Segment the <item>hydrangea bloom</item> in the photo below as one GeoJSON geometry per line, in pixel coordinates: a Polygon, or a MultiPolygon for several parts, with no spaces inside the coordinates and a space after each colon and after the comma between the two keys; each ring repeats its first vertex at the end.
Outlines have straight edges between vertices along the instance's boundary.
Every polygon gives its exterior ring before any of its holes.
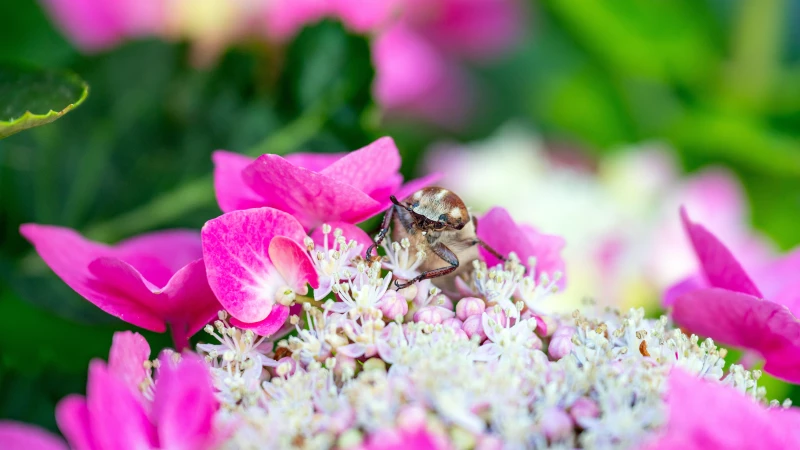
{"type": "Polygon", "coordinates": [[[27,224],[21,226],[20,231],[34,246],[41,257],[64,282],[81,295],[104,311],[125,321],[150,331],[164,332],[169,323],[176,345],[180,348],[186,345],[188,337],[197,332],[214,317],[220,306],[208,285],[199,236],[196,232],[184,230],[163,231],[143,235],[109,246],[87,240],[73,230],[49,225],[27,224]]]}
{"type": "Polygon", "coordinates": [[[390,207],[389,195],[404,198],[438,178],[437,174],[412,181],[404,185],[399,170],[401,162],[399,152],[391,138],[382,138],[363,148],[344,155],[321,155],[301,154],[284,157],[267,153],[254,161],[247,161],[245,157],[225,152],[215,152],[215,184],[220,207],[225,211],[258,206],[269,206],[292,214],[307,228],[314,228],[326,221],[339,221],[353,224],[367,219],[390,207]]]}
{"type": "Polygon", "coordinates": [[[797,318],[800,311],[800,284],[795,275],[800,269],[800,253],[794,252],[756,271],[752,278],[723,243],[703,225],[691,221],[685,209],[681,211],[681,218],[701,266],[701,275],[693,277],[677,285],[668,292],[664,305],[672,307],[672,314],[676,322],[694,332],[709,336],[724,343],[756,351],[767,361],[764,370],[775,376],[796,382],[800,381],[800,322],[797,318]]]}

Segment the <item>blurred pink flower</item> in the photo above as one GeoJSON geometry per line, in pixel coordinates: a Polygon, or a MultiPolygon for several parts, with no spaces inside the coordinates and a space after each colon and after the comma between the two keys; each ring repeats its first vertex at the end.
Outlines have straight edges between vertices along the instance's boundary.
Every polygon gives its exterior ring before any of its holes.
{"type": "Polygon", "coordinates": [[[396,428],[379,430],[369,435],[362,450],[401,450],[405,449],[426,450],[448,450],[454,448],[443,433],[437,433],[429,429],[426,419],[426,412],[424,408],[413,406],[406,406],[398,415],[396,428]]]}
{"type": "Polygon", "coordinates": [[[286,40],[292,37],[304,27],[320,20],[332,13],[332,7],[331,0],[272,0],[264,2],[265,26],[268,36],[278,40],[286,40]]]}
{"type": "Polygon", "coordinates": [[[101,361],[93,361],[90,365],[86,397],[71,395],[62,400],[56,408],[56,417],[59,427],[74,449],[128,450],[141,449],[211,449],[218,443],[219,437],[213,428],[213,418],[218,406],[214,393],[208,368],[199,357],[186,353],[178,363],[173,362],[170,357],[162,357],[152,403],[145,404],[135,395],[124,381],[120,379],[101,361]]]}
{"type": "MultiPolygon", "coordinates": [[[[565,263],[561,256],[561,252],[565,245],[563,237],[540,233],[530,226],[516,224],[507,211],[499,206],[490,210],[477,221],[477,234],[480,239],[502,255],[507,255],[511,252],[515,252],[523,264],[527,265],[530,258],[536,258],[535,274],[536,280],[545,272],[552,280],[557,272],[562,277],[556,282],[561,290],[566,286],[565,269],[565,263]]],[[[502,262],[481,246],[480,254],[490,268],[502,262]]]]}
{"type": "Polygon", "coordinates": [[[710,337],[722,343],[757,351],[766,360],[765,371],[777,377],[796,382],[800,380],[800,322],[797,318],[800,311],[800,282],[796,275],[800,270],[800,251],[796,251],[755,272],[758,278],[752,278],[723,243],[702,225],[691,221],[685,209],[681,209],[681,217],[701,267],[701,275],[680,283],[668,291],[664,305],[672,308],[672,316],[677,323],[694,333],[710,337]]]}
{"type": "Polygon", "coordinates": [[[35,426],[23,423],[12,421],[0,421],[0,443],[2,443],[4,450],[68,450],[66,443],[57,436],[35,426]]]}
{"type": "Polygon", "coordinates": [[[668,380],[667,402],[669,411],[667,425],[658,438],[642,447],[647,450],[680,449],[684,450],[719,449],[766,450],[800,448],[800,413],[797,409],[767,408],[732,387],[701,379],[676,368],[672,370],[668,380]]]}
{"type": "Polygon", "coordinates": [[[87,240],[71,229],[47,225],[25,224],[20,227],[21,234],[32,243],[41,257],[64,282],[81,295],[104,311],[125,321],[151,331],[164,332],[169,323],[176,346],[180,349],[186,345],[188,337],[199,330],[214,317],[220,306],[209,287],[203,262],[200,238],[196,232],[185,230],[161,231],[143,235],[109,246],[87,240]]]}
{"type": "Polygon", "coordinates": [[[302,226],[295,218],[284,212],[265,207],[231,212],[206,222],[202,230],[203,252],[210,286],[223,306],[232,315],[231,324],[242,328],[251,329],[260,335],[271,335],[283,326],[289,315],[289,307],[297,295],[306,295],[309,283],[314,289],[320,286],[316,270],[302,244],[306,235],[302,226]]]}
{"type": "Polygon", "coordinates": [[[358,223],[386,210],[391,204],[388,196],[393,194],[402,199],[439,178],[438,173],[403,184],[403,178],[399,172],[401,161],[399,152],[391,138],[384,137],[361,149],[342,155],[321,155],[307,154],[291,155],[285,158],[271,154],[266,154],[245,165],[245,157],[225,152],[215,152],[215,185],[220,206],[225,212],[244,207],[268,206],[293,214],[308,230],[326,222],[358,223]]]}
{"type": "Polygon", "coordinates": [[[157,32],[163,25],[165,14],[165,1],[159,0],[41,0],[54,21],[75,44],[83,50],[91,52],[107,49],[119,44],[126,39],[148,35],[157,32]]]}

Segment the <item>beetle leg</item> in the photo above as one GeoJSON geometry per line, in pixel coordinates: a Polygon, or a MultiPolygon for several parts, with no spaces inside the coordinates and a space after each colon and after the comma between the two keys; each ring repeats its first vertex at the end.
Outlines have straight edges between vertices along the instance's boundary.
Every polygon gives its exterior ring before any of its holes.
{"type": "MultiPolygon", "coordinates": [[[[376,247],[382,243],[385,237],[388,232],[392,217],[396,206],[391,206],[384,216],[379,233],[375,236],[373,244],[367,249],[366,254],[366,259],[372,262],[373,258],[372,253],[375,249],[376,252],[375,257],[378,257],[376,247]]],[[[393,200],[395,198],[392,196],[393,200]]]]}
{"type": "Polygon", "coordinates": [[[423,272],[422,274],[402,284],[395,280],[395,285],[397,290],[403,289],[419,281],[435,278],[447,275],[456,270],[459,266],[459,261],[457,257],[448,247],[440,243],[431,246],[431,250],[444,261],[450,264],[449,266],[423,272]]]}
{"type": "Polygon", "coordinates": [[[476,238],[472,243],[472,245],[478,245],[482,247],[494,256],[503,262],[507,262],[507,258],[480,239],[476,238]]]}

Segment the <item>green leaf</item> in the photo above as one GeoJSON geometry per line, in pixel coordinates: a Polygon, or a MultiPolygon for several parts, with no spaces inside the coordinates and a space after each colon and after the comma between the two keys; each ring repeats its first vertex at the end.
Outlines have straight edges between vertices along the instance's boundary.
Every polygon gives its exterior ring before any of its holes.
{"type": "Polygon", "coordinates": [[[85,82],[72,73],[18,67],[7,65],[0,65],[0,139],[4,138],[23,130],[52,122],[81,104],[88,95],[89,88],[85,82]]]}

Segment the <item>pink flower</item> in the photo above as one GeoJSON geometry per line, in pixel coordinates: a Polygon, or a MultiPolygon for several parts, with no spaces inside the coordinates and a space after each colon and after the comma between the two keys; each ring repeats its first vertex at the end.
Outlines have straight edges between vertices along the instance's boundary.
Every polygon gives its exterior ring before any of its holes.
{"type": "Polygon", "coordinates": [[[407,449],[430,450],[445,450],[453,448],[446,436],[429,430],[427,425],[425,408],[416,406],[406,406],[398,415],[396,428],[379,430],[369,435],[362,450],[398,450],[407,449]]]}
{"type": "Polygon", "coordinates": [[[60,402],[56,410],[56,418],[60,428],[74,449],[132,450],[137,449],[211,449],[218,443],[219,438],[213,427],[213,418],[218,407],[207,366],[196,356],[186,353],[176,365],[167,357],[162,358],[152,404],[146,404],[101,361],[95,361],[90,364],[86,398],[76,395],[69,396],[60,402]]]}
{"type": "Polygon", "coordinates": [[[272,0],[265,2],[265,24],[267,33],[272,37],[278,40],[286,40],[292,37],[300,31],[303,27],[319,21],[331,13],[331,4],[330,0],[272,0]]]}
{"type": "Polygon", "coordinates": [[[183,230],[162,231],[143,235],[110,246],[86,240],[73,230],[56,226],[25,224],[20,227],[20,233],[32,243],[42,258],[63,281],[81,295],[104,311],[125,321],[151,331],[164,332],[168,322],[177,348],[184,347],[188,338],[204,326],[221,308],[208,285],[199,237],[196,232],[183,230]]]}
{"type": "Polygon", "coordinates": [[[757,277],[752,278],[719,239],[703,226],[690,220],[686,211],[682,208],[681,215],[686,230],[699,261],[702,271],[701,276],[695,277],[672,288],[668,294],[664,305],[672,306],[672,315],[675,321],[692,332],[710,337],[722,343],[757,351],[766,360],[765,371],[777,377],[792,381],[800,381],[800,322],[797,318],[800,311],[800,283],[796,275],[800,270],[800,252],[795,252],[755,272],[757,277]]]}
{"type": "Polygon", "coordinates": [[[251,329],[261,335],[271,335],[282,327],[289,315],[289,308],[297,295],[305,295],[308,291],[308,284],[315,288],[319,285],[315,268],[301,244],[307,236],[301,224],[288,213],[265,207],[231,212],[207,222],[201,232],[204,257],[210,286],[220,302],[232,316],[231,323],[241,328],[251,329]]]}
{"type": "Polygon", "coordinates": [[[67,450],[66,444],[58,437],[44,430],[34,426],[22,423],[11,421],[0,421],[0,442],[5,450],[67,450]]]}
{"type": "MultiPolygon", "coordinates": [[[[544,272],[553,280],[556,273],[562,274],[556,285],[561,289],[565,288],[566,280],[564,276],[565,264],[561,256],[561,252],[565,244],[564,239],[559,236],[549,235],[540,233],[530,226],[516,224],[507,211],[500,207],[494,207],[477,221],[477,234],[480,239],[502,255],[507,256],[512,252],[516,253],[522,263],[527,265],[530,258],[536,258],[535,275],[537,281],[544,272]]],[[[490,268],[502,262],[481,246],[480,254],[490,268]]]]}
{"type": "Polygon", "coordinates": [[[399,172],[401,161],[399,152],[391,138],[382,138],[363,148],[343,155],[322,155],[306,154],[290,155],[285,158],[268,153],[246,164],[245,157],[225,152],[216,152],[214,156],[215,166],[215,185],[221,209],[226,212],[242,208],[268,206],[293,214],[308,230],[327,222],[343,222],[353,224],[367,219],[385,210],[391,205],[389,196],[393,194],[402,199],[439,178],[437,173],[402,185],[402,176],[399,172]]]}
{"type": "Polygon", "coordinates": [[[54,20],[63,31],[77,46],[86,51],[99,51],[118,45],[122,40],[154,33],[162,26],[165,12],[164,2],[160,0],[43,0],[43,4],[54,20]]]}
{"type": "Polygon", "coordinates": [[[667,425],[660,436],[643,448],[647,450],[676,449],[688,450],[717,448],[721,449],[766,450],[800,448],[800,412],[796,409],[766,408],[735,389],[715,382],[706,381],[674,368],[668,379],[667,401],[669,410],[667,425]]]}

